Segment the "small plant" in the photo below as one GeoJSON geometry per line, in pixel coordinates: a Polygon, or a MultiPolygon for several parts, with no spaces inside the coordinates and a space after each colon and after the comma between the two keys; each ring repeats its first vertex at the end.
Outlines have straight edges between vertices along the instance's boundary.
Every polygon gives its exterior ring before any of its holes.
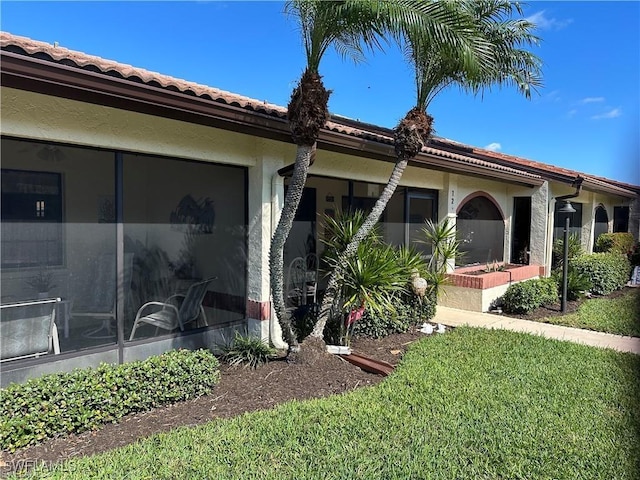
{"type": "Polygon", "coordinates": [[[53,282],[53,275],[49,272],[41,272],[26,280],[26,284],[28,285],[37,293],[49,292],[49,291],[57,286],[53,282]]]}
{"type": "MultiPolygon", "coordinates": [[[[571,233],[568,237],[568,259],[570,260],[584,254],[580,238],[577,233],[571,233]]],[[[559,268],[563,265],[564,247],[564,243],[563,238],[558,238],[553,245],[552,257],[553,267],[555,268],[559,268]]]]}
{"type": "Polygon", "coordinates": [[[496,260],[495,260],[491,263],[487,263],[484,271],[488,273],[505,271],[506,270],[506,266],[504,264],[500,263],[496,260]]]}
{"type": "Polygon", "coordinates": [[[460,250],[461,241],[457,237],[455,225],[447,218],[438,223],[435,223],[430,220],[426,221],[422,232],[424,239],[422,242],[431,246],[432,254],[427,265],[427,271],[423,276],[427,280],[430,289],[436,299],[442,286],[448,282],[447,271],[455,266],[456,260],[461,258],[464,254],[460,250]]]}
{"type": "Polygon", "coordinates": [[[260,338],[242,335],[236,331],[234,341],[229,345],[222,347],[222,352],[221,359],[232,366],[236,366],[243,364],[248,367],[254,369],[261,365],[266,363],[276,355],[276,350],[261,340],[260,338]]]}
{"type": "MultiPolygon", "coordinates": [[[[567,299],[571,301],[577,300],[585,296],[586,292],[590,291],[592,287],[592,283],[587,275],[584,274],[577,271],[570,264],[567,274],[567,299]]],[[[562,281],[562,269],[553,271],[552,276],[561,289],[562,281]]]]}

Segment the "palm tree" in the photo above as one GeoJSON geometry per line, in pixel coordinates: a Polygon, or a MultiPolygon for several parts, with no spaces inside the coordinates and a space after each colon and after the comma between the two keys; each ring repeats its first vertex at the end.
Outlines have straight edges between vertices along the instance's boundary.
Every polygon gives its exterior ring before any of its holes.
{"type": "Polygon", "coordinates": [[[436,2],[413,0],[384,1],[368,0],[321,1],[317,0],[293,0],[287,3],[286,11],[296,18],[300,29],[307,60],[306,68],[290,99],[287,116],[293,140],[297,147],[296,158],[280,218],[272,239],[269,258],[271,288],[274,307],[290,352],[298,349],[297,341],[286,314],[283,289],[283,248],[290,231],[302,194],[309,168],[312,162],[319,132],[329,118],[328,103],[330,92],[324,86],[319,71],[320,62],[328,48],[333,47],[344,57],[349,57],[356,61],[363,60],[365,51],[380,48],[384,34],[397,31],[399,25],[418,25],[421,30],[429,33],[435,45],[462,44],[472,31],[467,14],[457,7],[457,2],[451,0],[436,2]]]}
{"type": "Polygon", "coordinates": [[[357,61],[362,60],[365,48],[379,47],[379,30],[373,21],[374,15],[366,10],[364,3],[351,1],[346,2],[294,0],[286,4],[285,11],[296,18],[300,29],[306,55],[307,65],[298,84],[293,90],[289,104],[287,115],[293,140],[297,147],[296,157],[293,172],[284,201],[280,218],[272,239],[270,249],[270,279],[274,308],[290,351],[297,349],[298,343],[289,319],[286,315],[283,286],[283,249],[300,202],[309,168],[312,162],[319,132],[329,118],[328,103],[330,93],[323,84],[319,71],[320,62],[328,49],[332,46],[342,55],[357,61]]]}
{"type": "MultiPolygon", "coordinates": [[[[541,86],[541,62],[535,55],[521,47],[537,44],[538,39],[532,32],[536,26],[524,19],[512,19],[513,14],[523,15],[520,6],[507,0],[459,1],[458,6],[473,17],[477,34],[481,39],[469,48],[454,44],[444,45],[433,42],[429,35],[414,24],[407,24],[400,31],[401,45],[414,70],[416,85],[416,104],[399,123],[394,132],[395,150],[397,159],[388,182],[365,222],[344,251],[342,258],[346,259],[356,254],[358,245],[376,223],[394,192],[409,161],[416,156],[429,141],[432,133],[433,118],[427,113],[427,107],[440,91],[452,85],[457,85],[464,90],[477,93],[494,85],[514,85],[529,99],[532,89],[541,86]]],[[[310,336],[320,338],[334,302],[343,273],[339,263],[329,280],[316,325],[310,336]]]]}

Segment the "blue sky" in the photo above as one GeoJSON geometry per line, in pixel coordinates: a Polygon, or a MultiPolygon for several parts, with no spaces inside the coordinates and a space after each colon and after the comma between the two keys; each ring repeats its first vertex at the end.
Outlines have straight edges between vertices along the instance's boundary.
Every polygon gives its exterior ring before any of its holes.
{"type": "MultiPolygon", "coordinates": [[[[436,134],[457,141],[605,177],[640,185],[640,2],[540,1],[525,4],[525,15],[539,25],[540,46],[533,50],[544,62],[544,87],[529,102],[512,88],[494,89],[478,98],[454,89],[441,93],[429,109],[435,120],[436,134]]],[[[295,22],[284,15],[282,2],[201,2],[14,2],[3,0],[0,7],[2,30],[151,70],[285,106],[304,67],[304,56],[295,22]]],[[[367,64],[354,65],[330,52],[320,64],[326,87],[333,90],[329,105],[331,112],[392,128],[413,104],[414,92],[412,73],[399,52],[391,48],[368,58],[367,64]]]]}

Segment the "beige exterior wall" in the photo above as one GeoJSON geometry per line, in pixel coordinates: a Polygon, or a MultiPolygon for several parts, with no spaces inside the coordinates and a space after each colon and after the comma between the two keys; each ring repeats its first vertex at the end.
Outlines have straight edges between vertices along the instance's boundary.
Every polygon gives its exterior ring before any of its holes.
{"type": "Polygon", "coordinates": [[[2,134],[26,138],[105,148],[125,150],[137,153],[142,153],[251,167],[256,164],[256,137],[158,117],[3,87],[1,91],[1,109],[2,134]]]}
{"type": "MultiPolygon", "coordinates": [[[[295,145],[209,127],[9,88],[1,88],[1,131],[3,135],[93,147],[248,167],[248,188],[249,232],[248,261],[249,269],[248,298],[257,302],[269,301],[268,253],[271,234],[276,224],[283,198],[283,182],[276,170],[295,161],[295,145]]],[[[509,260],[511,253],[511,228],[514,196],[532,196],[531,262],[550,266],[553,228],[553,206],[555,197],[572,193],[576,190],[567,185],[554,184],[531,188],[466,175],[447,173],[409,166],[402,177],[401,185],[439,191],[439,218],[455,218],[457,209],[468,196],[476,192],[488,193],[499,206],[505,218],[504,259],[509,260]]],[[[386,184],[394,163],[378,161],[327,151],[319,151],[309,174],[380,184],[386,184]]],[[[593,243],[593,213],[596,206],[603,203],[612,222],[614,206],[626,204],[624,199],[583,191],[575,201],[583,203],[583,240],[585,249],[591,250],[593,243]]],[[[264,325],[259,325],[261,335],[265,337],[264,325]]]]}

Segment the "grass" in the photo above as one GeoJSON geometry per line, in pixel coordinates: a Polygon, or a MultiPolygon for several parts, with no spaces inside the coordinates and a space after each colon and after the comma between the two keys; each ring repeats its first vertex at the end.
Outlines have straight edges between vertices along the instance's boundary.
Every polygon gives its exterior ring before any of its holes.
{"type": "Polygon", "coordinates": [[[203,426],[177,429],[101,455],[68,462],[51,471],[35,471],[32,478],[107,479],[446,479],[458,478],[499,479],[640,479],[640,356],[512,332],[459,327],[449,334],[428,338],[413,345],[396,371],[381,384],[330,398],[285,404],[271,410],[249,413],[233,419],[213,421],[203,426]]]}
{"type": "Polygon", "coordinates": [[[542,322],[622,335],[640,337],[640,288],[628,288],[619,298],[594,298],[584,302],[575,313],[559,316],[545,318],[537,320],[542,322]]]}

